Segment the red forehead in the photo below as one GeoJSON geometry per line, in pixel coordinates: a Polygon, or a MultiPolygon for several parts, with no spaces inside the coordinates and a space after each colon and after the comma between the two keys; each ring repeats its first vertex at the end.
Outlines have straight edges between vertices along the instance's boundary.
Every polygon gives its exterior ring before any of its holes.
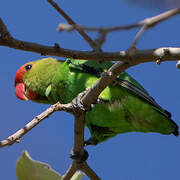
{"type": "Polygon", "coordinates": [[[25,66],[28,64],[24,64],[26,65],[21,66],[17,71],[15,75],[14,85],[16,86],[17,83],[22,82],[23,77],[26,71],[25,68],[25,66]]]}

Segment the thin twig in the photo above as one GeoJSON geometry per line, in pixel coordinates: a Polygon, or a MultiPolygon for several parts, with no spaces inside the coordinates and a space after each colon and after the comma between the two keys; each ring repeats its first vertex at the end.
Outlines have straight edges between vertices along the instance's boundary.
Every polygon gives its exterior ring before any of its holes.
{"type": "MultiPolygon", "coordinates": [[[[62,9],[56,4],[58,3],[56,3],[52,0],[46,0],[66,19],[70,25],[76,25],[76,24],[62,9]]],[[[96,51],[97,49],[98,51],[96,43],[80,28],[78,26],[76,27],[75,28],[88,43],[92,48],[92,49],[96,51]]]]}
{"type": "Polygon", "coordinates": [[[95,41],[97,45],[98,48],[99,46],[99,50],[100,49],[106,40],[107,34],[107,33],[103,31],[99,31],[98,34],[98,36],[95,40],[95,41]]]}
{"type": "Polygon", "coordinates": [[[10,33],[9,33],[7,28],[5,24],[1,18],[0,19],[0,29],[1,39],[11,39],[12,38],[10,33]]]}
{"type": "Polygon", "coordinates": [[[63,111],[72,112],[72,105],[71,103],[67,104],[63,104],[57,103],[53,105],[47,109],[42,113],[36,117],[34,119],[24,126],[24,128],[19,129],[17,132],[10,136],[8,138],[1,141],[0,142],[0,148],[4,147],[8,145],[11,145],[15,143],[20,141],[20,138],[24,136],[27,133],[33,128],[45,119],[50,116],[53,112],[58,111],[63,111]]]}
{"type": "Polygon", "coordinates": [[[143,24],[144,25],[148,25],[146,26],[151,27],[155,25],[156,25],[156,24],[168,19],[169,18],[174,16],[178,14],[180,14],[180,8],[176,8],[169,10],[156,16],[150,17],[152,18],[147,18],[142,21],[139,22],[143,24]]]}
{"type": "Polygon", "coordinates": [[[130,49],[133,48],[135,48],[138,41],[143,34],[147,29],[147,27],[145,24],[136,35],[130,47],[130,49]]]}
{"type": "Polygon", "coordinates": [[[165,20],[166,20],[171,17],[180,13],[180,8],[177,8],[170,10],[156,16],[149,18],[143,19],[145,20],[138,22],[143,25],[142,27],[136,35],[129,49],[134,48],[135,48],[136,45],[141,36],[145,33],[144,32],[150,28],[154,27],[157,24],[165,20]]]}
{"type": "Polygon", "coordinates": [[[117,26],[113,27],[89,27],[77,24],[75,25],[71,25],[71,26],[64,23],[60,23],[58,26],[58,30],[61,31],[65,30],[67,31],[71,31],[76,30],[74,29],[78,27],[85,31],[95,31],[97,32],[102,31],[108,33],[116,31],[125,30],[129,30],[134,28],[138,28],[138,27],[146,25],[151,26],[152,26],[171,17],[176,15],[180,13],[180,8],[176,8],[171,10],[170,10],[156,16],[149,18],[147,18],[136,23],[128,25],[117,26]]]}
{"type": "Polygon", "coordinates": [[[130,48],[134,48],[136,45],[138,41],[143,34],[146,30],[167,19],[180,13],[180,8],[177,8],[170,10],[156,16],[149,18],[147,18],[134,24],[133,24],[122,26],[104,28],[102,27],[96,28],[92,27],[88,27],[80,25],[75,25],[69,26],[64,23],[60,24],[59,23],[58,30],[60,31],[64,30],[69,31],[71,31],[77,28],[79,28],[85,31],[91,31],[104,32],[107,36],[107,32],[108,33],[121,30],[128,30],[134,28],[138,28],[136,27],[142,26],[142,27],[135,37],[130,47],[130,48]]]}
{"type": "Polygon", "coordinates": [[[116,31],[125,30],[129,30],[135,28],[137,28],[143,25],[142,22],[139,22],[135,24],[126,25],[111,27],[106,27],[108,28],[102,27],[90,27],[77,24],[75,25],[69,25],[65,23],[60,23],[58,26],[57,30],[61,32],[61,31],[65,30],[66,31],[71,31],[75,30],[75,26],[76,28],[78,27],[83,30],[86,31],[94,31],[98,32],[101,31],[107,33],[113,32],[116,31]]]}

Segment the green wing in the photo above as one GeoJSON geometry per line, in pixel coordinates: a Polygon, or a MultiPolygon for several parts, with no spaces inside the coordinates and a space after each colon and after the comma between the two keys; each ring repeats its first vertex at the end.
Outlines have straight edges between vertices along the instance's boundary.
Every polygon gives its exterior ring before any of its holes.
{"type": "MultiPolygon", "coordinates": [[[[141,85],[126,72],[124,72],[120,74],[116,80],[115,85],[117,85],[122,87],[128,90],[132,93],[140,98],[145,101],[149,103],[153,106],[154,109],[158,111],[164,115],[168,118],[172,117],[171,116],[171,114],[165,110],[159,105],[156,102],[141,85]]],[[[69,66],[73,71],[77,71],[87,73],[93,74],[99,77],[101,73],[107,71],[114,63],[109,61],[107,62],[100,63],[97,61],[80,60],[68,59],[67,59],[69,66]]]]}
{"type": "MultiPolygon", "coordinates": [[[[66,60],[70,62],[70,67],[77,70],[93,74],[97,76],[100,76],[101,73],[107,71],[114,63],[109,61],[101,63],[100,63],[97,61],[80,60],[68,59],[66,60]]],[[[134,79],[127,73],[125,71],[118,76],[118,79],[127,81],[135,86],[146,94],[148,95],[147,91],[134,79]]]]}

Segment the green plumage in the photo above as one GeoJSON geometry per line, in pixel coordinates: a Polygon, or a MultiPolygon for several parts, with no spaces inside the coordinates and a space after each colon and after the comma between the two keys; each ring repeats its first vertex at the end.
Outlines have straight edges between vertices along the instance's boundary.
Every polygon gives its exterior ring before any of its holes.
{"type": "MultiPolygon", "coordinates": [[[[146,90],[135,80],[128,74],[125,72],[120,75],[114,84],[108,86],[100,95],[97,103],[93,105],[92,111],[87,112],[86,120],[86,124],[91,133],[91,137],[87,144],[96,144],[104,141],[111,137],[115,136],[120,133],[133,132],[155,132],[163,134],[171,134],[178,135],[178,127],[171,119],[170,114],[159,106],[148,94],[146,90]]],[[[39,95],[34,101],[44,103],[53,104],[59,101],[62,103],[67,103],[77,96],[77,94],[96,83],[101,72],[105,71],[114,63],[110,62],[106,62],[101,64],[95,61],[73,60],[59,61],[52,58],[48,58],[28,63],[33,65],[32,69],[24,75],[23,79],[25,86],[39,95]]]]}

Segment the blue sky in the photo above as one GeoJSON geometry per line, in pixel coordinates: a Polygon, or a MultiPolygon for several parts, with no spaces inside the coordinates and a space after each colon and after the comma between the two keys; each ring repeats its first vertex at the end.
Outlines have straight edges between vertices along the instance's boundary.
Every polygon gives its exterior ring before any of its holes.
{"type": "MultiPolygon", "coordinates": [[[[179,167],[180,159],[179,153],[180,145],[180,137],[177,138],[171,135],[167,136],[153,133],[146,134],[142,133],[129,133],[122,134],[108,141],[97,146],[92,146],[87,148],[90,156],[87,163],[94,169],[103,180],[110,179],[137,180],[159,180],[180,179],[179,167]]],[[[27,150],[34,159],[48,163],[59,173],[64,174],[71,162],[69,158],[69,154],[73,144],[73,116],[63,112],[57,112],[40,124],[29,133],[22,138],[20,143],[12,146],[0,149],[0,159],[1,179],[16,179],[15,166],[16,161],[24,150],[27,150]]],[[[58,24],[66,21],[45,1],[23,1],[25,0],[13,1],[7,0],[1,2],[0,11],[0,15],[7,25],[9,30],[15,38],[28,41],[40,43],[48,45],[53,45],[56,41],[63,48],[82,50],[90,50],[89,46],[78,33],[74,32],[68,33],[64,32],[59,34],[56,30],[58,24]]],[[[44,58],[38,54],[29,52],[25,52],[4,47],[0,47],[0,52],[1,64],[0,68],[1,86],[0,90],[1,98],[0,108],[1,114],[0,139],[4,139],[26,124],[34,117],[46,109],[48,105],[39,104],[21,101],[16,98],[14,94],[14,76],[17,69],[23,64],[29,61],[44,58]]],[[[147,8],[133,4],[127,3],[126,0],[102,1],[67,0],[65,1],[57,1],[66,12],[79,24],[90,26],[111,26],[122,25],[136,22],[147,17],[153,16],[166,10],[163,8],[147,8]]],[[[176,123],[180,125],[180,113],[179,109],[180,105],[180,86],[178,82],[178,77],[180,77],[180,72],[176,67],[176,62],[165,62],[159,66],[154,63],[149,63],[138,65],[127,70],[135,79],[139,81],[156,100],[160,105],[172,113],[172,118],[176,123]]],[[[166,46],[178,47],[180,41],[179,30],[180,26],[179,15],[161,23],[152,29],[148,30],[143,36],[138,44],[137,48],[142,49],[156,48],[166,46]]],[[[138,29],[134,30],[117,32],[109,35],[106,42],[102,48],[106,51],[113,51],[126,50],[130,45],[138,29]]],[[[89,134],[87,128],[86,130],[86,138],[89,134]]]]}

